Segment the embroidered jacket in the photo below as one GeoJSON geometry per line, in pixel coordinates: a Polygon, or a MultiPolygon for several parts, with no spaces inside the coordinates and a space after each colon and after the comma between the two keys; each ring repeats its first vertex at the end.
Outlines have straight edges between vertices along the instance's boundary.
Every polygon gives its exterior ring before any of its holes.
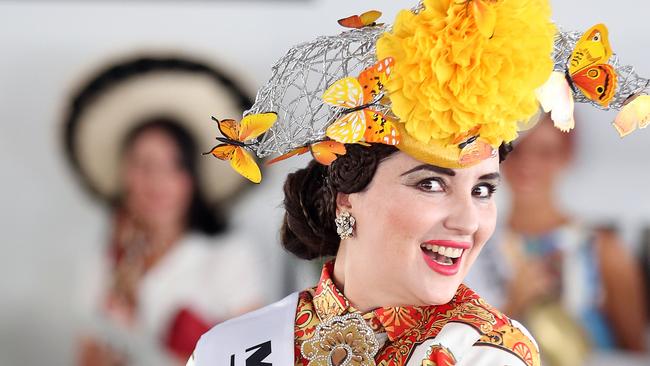
{"type": "MultiPolygon", "coordinates": [[[[537,346],[524,328],[489,305],[470,289],[462,284],[451,302],[443,305],[419,307],[413,306],[379,308],[361,315],[373,331],[380,344],[374,360],[377,366],[418,365],[428,366],[439,365],[454,365],[466,355],[453,353],[453,347],[445,346],[440,339],[436,339],[440,334],[442,328],[451,323],[457,323],[469,326],[479,334],[474,335],[468,331],[468,337],[479,337],[465,351],[479,357],[485,347],[504,352],[516,357],[521,365],[534,366],[541,365],[537,346]],[[438,340],[426,349],[424,359],[415,360],[415,349],[429,340],[438,340]]],[[[317,336],[315,332],[318,325],[331,319],[349,314],[359,313],[336,287],[331,276],[333,272],[333,261],[324,266],[318,285],[299,294],[295,326],[295,350],[294,357],[296,366],[316,366],[300,351],[305,342],[319,342],[327,347],[316,347],[322,355],[322,359],[332,358],[332,364],[337,365],[337,361],[350,352],[332,352],[342,340],[335,334],[317,336]]],[[[337,332],[343,336],[343,343],[362,342],[361,336],[353,333],[337,332]]],[[[451,335],[447,337],[451,339],[464,336],[457,332],[455,336],[451,335]]],[[[364,364],[351,362],[350,365],[360,365],[364,364]]]]}

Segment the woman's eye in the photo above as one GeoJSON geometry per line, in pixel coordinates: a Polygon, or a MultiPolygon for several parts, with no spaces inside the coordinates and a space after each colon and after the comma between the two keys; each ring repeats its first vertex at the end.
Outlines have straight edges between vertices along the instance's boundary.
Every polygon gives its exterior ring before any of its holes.
{"type": "Polygon", "coordinates": [[[480,185],[475,187],[473,191],[473,195],[476,197],[481,198],[491,198],[495,192],[496,190],[496,186],[492,185],[484,184],[486,185],[480,185]]]}
{"type": "Polygon", "coordinates": [[[443,183],[436,179],[426,179],[418,183],[418,188],[423,191],[428,192],[440,192],[444,191],[443,183]]]}

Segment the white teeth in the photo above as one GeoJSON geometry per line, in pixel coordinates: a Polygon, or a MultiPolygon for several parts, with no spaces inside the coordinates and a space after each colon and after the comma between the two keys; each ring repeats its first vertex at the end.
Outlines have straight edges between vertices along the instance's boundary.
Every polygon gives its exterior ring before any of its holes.
{"type": "Polygon", "coordinates": [[[458,258],[462,256],[464,249],[458,248],[446,247],[435,245],[427,244],[423,244],[420,246],[434,253],[437,253],[446,257],[453,258],[458,258]]]}
{"type": "Polygon", "coordinates": [[[448,257],[452,257],[452,256],[455,251],[455,249],[450,247],[447,247],[444,255],[448,257]]]}

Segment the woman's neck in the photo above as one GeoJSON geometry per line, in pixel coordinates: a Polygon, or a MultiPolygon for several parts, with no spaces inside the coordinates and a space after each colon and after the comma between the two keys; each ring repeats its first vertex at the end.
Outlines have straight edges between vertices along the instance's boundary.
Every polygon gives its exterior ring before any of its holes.
{"type": "Polygon", "coordinates": [[[363,274],[368,273],[360,265],[352,266],[350,262],[346,260],[345,250],[340,249],[337,254],[332,275],[332,279],[337,288],[341,291],[350,304],[358,311],[365,313],[386,305],[387,304],[393,303],[389,289],[381,288],[373,288],[377,291],[369,291],[372,282],[365,278],[363,274]]]}
{"type": "Polygon", "coordinates": [[[510,214],[508,221],[508,227],[513,230],[522,234],[537,235],[545,233],[565,224],[570,221],[569,217],[557,206],[553,198],[552,194],[534,199],[529,198],[521,199],[514,198],[513,201],[510,214]]]}

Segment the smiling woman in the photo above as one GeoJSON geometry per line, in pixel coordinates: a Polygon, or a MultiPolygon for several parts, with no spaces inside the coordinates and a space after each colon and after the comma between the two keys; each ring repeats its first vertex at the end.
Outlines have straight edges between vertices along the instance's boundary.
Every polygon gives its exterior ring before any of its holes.
{"type": "Polygon", "coordinates": [[[283,245],[291,252],[308,260],[326,255],[336,256],[335,277],[348,296],[359,309],[369,310],[382,306],[441,304],[451,299],[482,246],[493,231],[496,218],[496,207],[492,198],[499,178],[497,157],[488,159],[471,168],[454,170],[422,163],[395,148],[383,145],[375,145],[371,147],[349,146],[346,154],[335,161],[329,169],[313,161],[307,168],[290,175],[285,186],[285,205],[287,212],[283,229],[283,245]],[[355,220],[354,235],[342,241],[337,237],[334,217],[348,212],[355,220]],[[353,169],[358,175],[348,174],[353,166],[358,168],[353,169]],[[326,242],[320,238],[332,238],[326,242]]]}
{"type": "MultiPolygon", "coordinates": [[[[311,151],[314,158],[307,167],[289,175],[284,186],[286,212],[282,229],[282,244],[287,250],[306,260],[328,257],[317,285],[265,308],[217,326],[202,336],[188,365],[243,365],[360,366],[541,365],[538,346],[525,328],[490,306],[462,282],[495,228],[496,206],[493,196],[500,182],[499,168],[518,132],[535,124],[539,117],[540,101],[536,92],[550,77],[555,64],[565,66],[564,52],[572,47],[550,21],[550,6],[546,0],[425,0],[413,9],[401,11],[392,27],[375,23],[378,12],[367,12],[342,23],[357,29],[296,46],[277,62],[271,79],[259,92],[256,103],[240,122],[222,121],[224,135],[240,136],[254,128],[260,137],[240,145],[261,157],[279,153],[272,163],[311,151]],[[252,123],[273,112],[274,125],[252,123]]],[[[596,50],[604,47],[603,37],[590,31],[581,42],[596,50]]],[[[235,158],[230,160],[235,170],[242,170],[235,158]]],[[[232,157],[217,153],[212,154],[225,161],[232,157]]]]}
{"type": "MultiPolygon", "coordinates": [[[[295,365],[306,365],[317,353],[306,351],[326,326],[320,323],[338,317],[360,313],[377,336],[377,346],[382,350],[374,357],[376,362],[383,360],[391,365],[406,365],[412,352],[428,353],[430,361],[439,360],[448,353],[435,352],[430,345],[444,341],[436,336],[446,324],[454,323],[460,332],[452,332],[461,342],[446,345],[456,360],[476,342],[480,341],[498,348],[520,343],[519,347],[532,363],[537,353],[534,344],[523,330],[514,325],[506,317],[490,307],[461,283],[486,242],[494,230],[496,221],[496,206],[493,196],[499,184],[499,158],[495,156],[465,169],[452,169],[423,163],[391,146],[376,144],[369,147],[358,145],[348,146],[346,154],[338,158],[328,168],[313,160],[307,167],[289,175],[285,185],[285,202],[286,214],[282,232],[282,242],[286,249],[302,258],[309,259],[335,255],[335,260],[325,264],[319,285],[301,293],[297,312],[295,365]],[[353,217],[352,233],[342,239],[337,234],[336,218],[353,217]],[[510,343],[491,342],[489,335],[481,339],[481,329],[496,339],[502,333],[509,333],[510,343]],[[427,346],[421,349],[414,346],[426,341],[427,346]],[[466,324],[465,335],[461,324],[466,324]]],[[[504,144],[499,157],[505,158],[509,150],[504,144]]]]}

